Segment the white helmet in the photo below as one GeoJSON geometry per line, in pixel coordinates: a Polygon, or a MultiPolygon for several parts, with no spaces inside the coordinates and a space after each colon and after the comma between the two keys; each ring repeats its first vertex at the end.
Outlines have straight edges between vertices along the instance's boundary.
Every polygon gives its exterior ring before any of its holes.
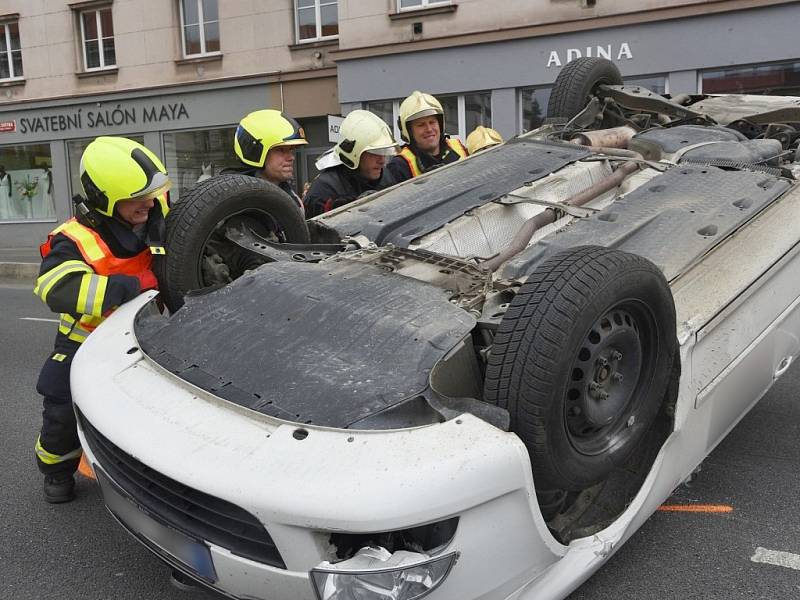
{"type": "Polygon", "coordinates": [[[501,144],[503,140],[502,136],[494,129],[482,126],[478,126],[466,137],[466,146],[469,153],[471,155],[479,151],[495,145],[501,144]]]}
{"type": "Polygon", "coordinates": [[[409,143],[413,141],[410,133],[408,124],[412,121],[427,116],[435,116],[439,120],[440,132],[443,136],[445,131],[444,120],[444,111],[440,102],[432,95],[418,91],[413,91],[411,95],[404,99],[399,108],[398,125],[403,140],[409,143]]]}
{"type": "Polygon", "coordinates": [[[354,110],[346,116],[340,127],[341,139],[335,147],[334,151],[341,163],[353,170],[358,168],[362,153],[367,152],[387,156],[394,156],[399,145],[394,139],[390,129],[384,121],[374,114],[365,110],[354,110]]]}

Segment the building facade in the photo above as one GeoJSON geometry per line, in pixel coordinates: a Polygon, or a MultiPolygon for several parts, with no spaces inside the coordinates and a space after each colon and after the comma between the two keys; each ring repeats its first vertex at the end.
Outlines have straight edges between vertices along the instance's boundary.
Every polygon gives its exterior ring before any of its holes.
{"type": "Polygon", "coordinates": [[[236,124],[246,113],[261,108],[282,108],[300,121],[310,142],[297,154],[297,179],[307,179],[316,157],[330,146],[326,116],[340,113],[335,66],[327,56],[329,47],[336,44],[337,12],[318,12],[321,2],[289,1],[201,0],[113,0],[70,2],[51,0],[0,0],[0,221],[0,248],[35,248],[56,224],[72,215],[71,196],[82,192],[79,182],[80,155],[88,143],[98,135],[123,135],[144,143],[162,158],[173,181],[171,199],[178,202],[182,191],[204,174],[211,175],[236,164],[232,142],[236,124]]]}
{"type": "Polygon", "coordinates": [[[448,133],[464,137],[477,125],[490,125],[506,137],[536,128],[545,116],[550,89],[563,64],[582,56],[599,56],[615,61],[627,82],[641,84],[661,93],[709,93],[744,92],[800,95],[800,50],[793,30],[800,19],[800,3],[795,1],[505,0],[500,4],[491,0],[393,0],[387,15],[385,3],[362,0],[340,4],[340,47],[331,53],[337,65],[339,97],[344,112],[359,107],[372,110],[389,122],[396,120],[399,103],[414,88],[432,93],[443,102],[448,133]]]}
{"type": "Polygon", "coordinates": [[[78,180],[80,154],[97,135],[124,135],[142,142],[162,157],[174,182],[172,201],[199,178],[234,164],[232,138],[236,123],[246,112],[267,107],[282,109],[299,119],[311,143],[299,152],[296,167],[298,189],[315,174],[314,161],[331,143],[327,117],[366,107],[396,126],[399,102],[415,88],[435,94],[443,103],[448,133],[464,137],[477,125],[490,125],[507,137],[535,128],[545,116],[550,88],[563,64],[580,56],[601,56],[615,61],[626,79],[664,93],[749,91],[800,95],[800,51],[792,26],[800,21],[800,2],[781,0],[386,0],[103,0],[64,2],[55,0],[0,0],[0,249],[36,247],[55,223],[71,216],[71,196],[81,192],[78,180]]]}

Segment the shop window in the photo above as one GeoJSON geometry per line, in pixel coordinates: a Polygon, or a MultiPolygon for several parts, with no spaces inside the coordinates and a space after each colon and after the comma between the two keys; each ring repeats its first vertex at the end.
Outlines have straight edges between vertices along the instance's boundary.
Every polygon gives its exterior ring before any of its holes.
{"type": "Polygon", "coordinates": [[[535,129],[541,126],[545,120],[551,91],[551,87],[544,87],[538,88],[528,87],[519,90],[519,132],[524,133],[535,129]]]}
{"type": "Polygon", "coordinates": [[[642,76],[640,77],[627,77],[623,80],[625,85],[637,85],[645,88],[657,94],[662,95],[667,94],[667,81],[665,76],[642,76]]]}
{"type": "Polygon", "coordinates": [[[398,0],[398,11],[413,10],[421,9],[434,6],[451,4],[451,0],[398,0]]]}
{"type": "Polygon", "coordinates": [[[80,13],[80,20],[84,65],[85,71],[108,69],[116,66],[115,46],[112,15],[111,6],[101,9],[85,11],[80,13]]]}
{"type": "Polygon", "coordinates": [[[491,127],[492,122],[491,103],[491,94],[487,92],[483,93],[469,94],[464,95],[464,122],[465,126],[462,134],[464,138],[478,126],[491,127]]]}
{"type": "Polygon", "coordinates": [[[444,125],[445,133],[452,135],[459,135],[459,125],[458,96],[455,95],[451,96],[435,96],[442,106],[444,113],[444,125]]]}
{"type": "Polygon", "coordinates": [[[395,115],[397,114],[396,101],[388,100],[383,101],[367,102],[366,109],[379,117],[393,130],[395,139],[400,142],[400,133],[397,127],[397,120],[395,115]]]}
{"type": "Polygon", "coordinates": [[[338,0],[294,0],[296,31],[296,38],[298,43],[323,40],[337,37],[339,32],[338,27],[338,0]]]}
{"type": "Polygon", "coordinates": [[[224,168],[241,166],[233,150],[235,126],[221,128],[191,131],[169,132],[163,133],[165,166],[172,182],[170,197],[173,203],[179,202],[183,192],[197,183],[217,174],[224,168]]]}
{"type": "Polygon", "coordinates": [[[54,200],[54,185],[52,171],[52,160],[49,144],[33,144],[0,147],[0,221],[45,220],[54,220],[56,214],[54,200]]]}
{"type": "Polygon", "coordinates": [[[800,62],[788,62],[768,65],[744,66],[705,71],[701,75],[702,94],[727,93],[738,93],[784,95],[800,95],[800,62]]]}
{"type": "Polygon", "coordinates": [[[18,23],[17,21],[0,24],[0,80],[7,80],[22,79],[23,75],[22,54],[21,50],[18,23]]]}
{"type": "MultiPolygon", "coordinates": [[[[86,148],[95,138],[69,140],[66,145],[69,175],[69,180],[70,198],[75,195],[85,196],[80,180],[80,162],[82,154],[86,148]]],[[[125,137],[144,145],[144,139],[142,135],[129,135],[125,137]]]]}
{"type": "Polygon", "coordinates": [[[217,0],[180,0],[180,12],[182,27],[182,34],[183,54],[185,58],[220,53],[220,39],[218,5],[217,0]]]}

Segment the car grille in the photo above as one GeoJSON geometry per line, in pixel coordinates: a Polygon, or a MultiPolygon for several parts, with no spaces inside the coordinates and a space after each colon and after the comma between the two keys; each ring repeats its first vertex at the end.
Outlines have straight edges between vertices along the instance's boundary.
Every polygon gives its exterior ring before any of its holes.
{"type": "Polygon", "coordinates": [[[261,523],[252,515],[238,506],[189,487],[163,475],[130,456],[112,443],[90,424],[76,407],[77,414],[88,445],[102,468],[134,501],[152,515],[156,515],[167,524],[194,538],[201,539],[226,549],[238,556],[280,568],[287,568],[272,539],[261,523]]]}

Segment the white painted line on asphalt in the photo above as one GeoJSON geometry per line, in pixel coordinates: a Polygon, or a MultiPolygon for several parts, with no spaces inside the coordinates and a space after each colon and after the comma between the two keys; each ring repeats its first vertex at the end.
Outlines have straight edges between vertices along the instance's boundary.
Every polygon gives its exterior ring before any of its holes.
{"type": "Polygon", "coordinates": [[[757,546],[755,554],[751,558],[752,562],[768,564],[784,567],[797,570],[800,570],[800,555],[788,552],[771,550],[757,546]]]}
{"type": "Polygon", "coordinates": [[[59,323],[58,319],[37,318],[29,317],[21,317],[18,319],[23,320],[35,321],[48,322],[59,323]]]}

